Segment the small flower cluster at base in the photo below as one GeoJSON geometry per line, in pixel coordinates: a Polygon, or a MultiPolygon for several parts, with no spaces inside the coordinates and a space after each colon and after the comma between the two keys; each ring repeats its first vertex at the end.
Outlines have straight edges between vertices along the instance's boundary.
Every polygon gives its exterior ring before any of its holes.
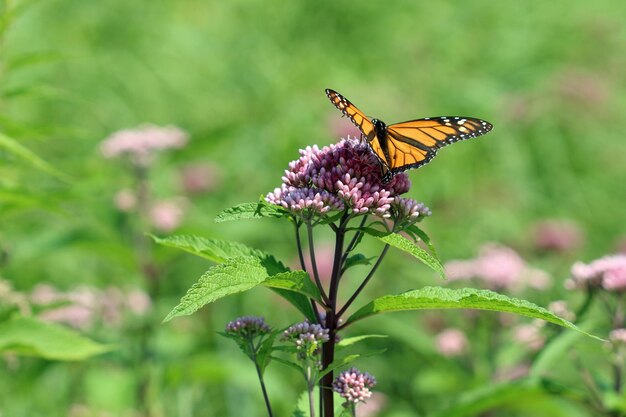
{"type": "Polygon", "coordinates": [[[626,291],[626,255],[611,255],[595,260],[588,264],[577,262],[572,266],[571,277],[565,284],[567,289],[591,288],[601,287],[609,291],[622,292],[626,291]]]}
{"type": "Polygon", "coordinates": [[[303,360],[318,356],[321,352],[321,348],[322,344],[329,341],[329,331],[320,325],[318,324],[312,324],[306,320],[304,322],[293,325],[283,332],[282,340],[290,341],[294,342],[298,351],[298,358],[303,360]]]}
{"type": "Polygon", "coordinates": [[[228,323],[226,327],[225,332],[229,334],[239,336],[243,338],[250,339],[270,333],[271,329],[265,322],[263,317],[245,316],[236,319],[228,323]]]}
{"type": "Polygon", "coordinates": [[[386,184],[382,182],[380,162],[367,144],[357,139],[349,138],[321,149],[315,146],[300,151],[301,158],[291,162],[282,179],[283,183],[281,187],[277,188],[266,196],[266,202],[281,206],[296,215],[309,216],[347,209],[352,214],[369,214],[390,219],[395,214],[415,220],[420,216],[425,216],[431,214],[427,208],[412,200],[399,198],[400,194],[406,193],[410,187],[410,182],[406,174],[401,173],[394,176],[392,180],[386,184]]]}
{"type": "Polygon", "coordinates": [[[353,403],[364,402],[373,395],[370,389],[376,385],[376,380],[373,376],[366,372],[362,374],[358,369],[353,367],[339,374],[332,384],[333,390],[346,400],[347,403],[353,403]]]}

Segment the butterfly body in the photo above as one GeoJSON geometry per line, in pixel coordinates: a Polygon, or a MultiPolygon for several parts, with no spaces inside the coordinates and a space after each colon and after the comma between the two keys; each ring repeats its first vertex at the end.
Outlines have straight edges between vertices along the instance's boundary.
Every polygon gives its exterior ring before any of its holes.
{"type": "Polygon", "coordinates": [[[396,173],[425,165],[435,156],[438,149],[449,144],[488,133],[492,128],[491,124],[483,120],[469,117],[453,116],[444,116],[420,119],[388,125],[378,119],[368,117],[343,96],[333,90],[327,89],[326,94],[334,105],[358,127],[366,141],[381,163],[382,177],[383,183],[390,181],[396,173]]]}

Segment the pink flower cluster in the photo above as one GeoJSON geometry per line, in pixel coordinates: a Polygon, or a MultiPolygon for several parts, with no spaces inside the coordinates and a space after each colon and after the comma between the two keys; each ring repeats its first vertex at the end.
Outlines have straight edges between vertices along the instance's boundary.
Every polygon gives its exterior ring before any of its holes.
{"type": "Polygon", "coordinates": [[[421,216],[428,216],[431,212],[422,204],[398,196],[409,191],[410,182],[406,174],[398,174],[387,184],[382,184],[380,163],[367,144],[357,139],[343,139],[338,143],[319,149],[316,145],[300,151],[300,159],[291,162],[282,179],[283,183],[281,187],[277,188],[266,196],[266,201],[283,207],[295,213],[301,213],[306,210],[313,214],[323,214],[330,211],[347,209],[354,214],[371,214],[386,218],[400,215],[404,219],[414,220],[421,216]]]}
{"type": "Polygon", "coordinates": [[[588,264],[578,262],[573,265],[571,271],[571,278],[565,282],[566,288],[571,289],[599,287],[609,291],[621,292],[626,291],[626,255],[621,254],[608,256],[595,260],[588,264]]]}
{"type": "Polygon", "coordinates": [[[166,149],[181,148],[187,144],[188,138],[187,134],[179,128],[172,126],[160,127],[152,125],[144,125],[135,129],[118,131],[107,138],[101,143],[100,148],[101,153],[104,157],[109,158],[117,157],[123,155],[128,155],[136,163],[143,165],[148,164],[152,155],[156,151],[161,151],[166,149]]]}
{"type": "Polygon", "coordinates": [[[537,223],[534,227],[533,234],[534,244],[536,248],[543,251],[566,252],[580,247],[584,242],[584,236],[582,231],[574,222],[563,220],[547,220],[537,223]]]}
{"type": "Polygon", "coordinates": [[[455,260],[447,262],[445,266],[447,277],[451,280],[459,280],[476,278],[486,283],[489,288],[499,290],[503,289],[518,290],[528,286],[538,289],[546,289],[550,284],[550,277],[543,271],[529,267],[516,251],[506,246],[495,244],[486,244],[481,248],[478,258],[467,260],[455,260]]]}
{"type": "Polygon", "coordinates": [[[362,373],[356,368],[351,368],[346,371],[341,372],[332,384],[333,390],[336,392],[348,402],[354,403],[363,402],[372,396],[370,389],[376,385],[376,379],[368,373],[362,373]]]}
{"type": "Polygon", "coordinates": [[[443,356],[452,357],[462,355],[467,350],[468,342],[466,335],[459,329],[450,328],[444,330],[436,336],[436,341],[437,349],[443,356]]]}
{"type": "Polygon", "coordinates": [[[146,293],[138,289],[134,289],[128,292],[123,292],[120,288],[110,287],[104,289],[82,286],[68,292],[63,292],[48,284],[38,284],[29,297],[32,304],[43,306],[52,306],[40,313],[40,318],[46,321],[64,323],[76,328],[84,329],[92,327],[96,323],[100,321],[106,326],[117,327],[121,325],[125,316],[129,313],[139,316],[144,315],[151,309],[152,301],[146,293]],[[62,306],[54,307],[62,302],[62,306]]]}

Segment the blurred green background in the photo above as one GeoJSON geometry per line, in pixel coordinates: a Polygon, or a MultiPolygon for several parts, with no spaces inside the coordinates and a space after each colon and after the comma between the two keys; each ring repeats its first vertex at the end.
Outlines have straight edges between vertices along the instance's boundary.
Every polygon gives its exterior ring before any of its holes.
{"type": "MultiPolygon", "coordinates": [[[[186,165],[211,164],[218,173],[211,191],[186,197],[184,220],[175,232],[239,241],[275,254],[293,265],[295,256],[291,224],[269,220],[215,225],[212,218],[223,208],[252,200],[280,185],[282,172],[304,146],[338,141],[340,113],[328,102],[323,88],[337,89],[368,114],[390,123],[421,117],[456,114],[484,118],[496,126],[489,135],[444,149],[432,163],[409,174],[414,184],[408,196],[425,202],[434,212],[423,224],[444,260],[473,257],[484,242],[495,241],[510,245],[551,274],[555,283],[550,291],[532,293],[526,298],[543,305],[566,294],[562,286],[572,262],[611,253],[626,235],[624,197],[626,189],[626,25],[626,2],[616,0],[499,2],[495,1],[304,2],[252,1],[121,1],[40,0],[2,3],[0,58],[0,132],[26,146],[70,179],[59,179],[0,146],[0,275],[18,291],[29,292],[42,281],[66,292],[81,286],[132,288],[146,286],[127,232],[129,221],[112,203],[116,192],[133,185],[132,176],[120,161],[102,159],[98,144],[113,132],[147,123],[178,126],[190,134],[189,146],[162,155],[150,175],[156,198],[181,196],[180,175],[186,165]],[[533,224],[548,218],[574,221],[587,237],[584,246],[565,255],[545,256],[534,253],[530,238],[533,224]]],[[[118,350],[83,363],[56,363],[34,359],[0,365],[0,414],[8,416],[105,416],[114,415],[221,416],[263,416],[253,370],[231,343],[213,334],[236,315],[259,314],[281,327],[300,319],[286,306],[277,306],[271,294],[258,290],[209,306],[195,316],[159,325],[161,319],[210,264],[169,249],[154,247],[162,285],[147,324],[127,323],[119,328],[93,327],[85,334],[118,346],[118,350]],[[133,328],[150,328],[145,356],[134,354],[133,328]],[[138,404],[135,392],[142,380],[150,380],[145,404],[138,404]]],[[[365,331],[394,333],[383,345],[390,349],[385,356],[367,359],[389,401],[380,416],[430,415],[442,399],[471,388],[440,370],[453,365],[433,357],[433,347],[414,314],[371,322],[365,331]],[[407,322],[415,325],[416,338],[408,338],[407,322]]],[[[430,271],[398,253],[391,253],[369,295],[440,283],[430,271]]],[[[589,415],[557,398],[540,394],[536,399],[489,415],[589,415]]],[[[302,388],[296,376],[276,365],[267,375],[280,415],[287,415],[302,388]]],[[[375,254],[379,248],[372,242],[365,247],[375,254]]]]}

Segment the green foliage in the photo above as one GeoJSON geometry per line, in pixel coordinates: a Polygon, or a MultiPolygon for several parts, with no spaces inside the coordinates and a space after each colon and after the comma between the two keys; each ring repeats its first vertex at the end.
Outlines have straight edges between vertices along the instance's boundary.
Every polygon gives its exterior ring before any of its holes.
{"type": "Polygon", "coordinates": [[[152,236],[155,242],[162,245],[179,249],[195,255],[201,257],[205,258],[217,263],[221,263],[233,257],[248,256],[256,257],[264,260],[265,264],[273,273],[287,270],[282,264],[270,255],[260,250],[251,248],[241,243],[224,241],[220,240],[203,238],[198,236],[188,235],[178,235],[164,238],[152,236]]]}
{"type": "Polygon", "coordinates": [[[62,326],[43,322],[27,317],[17,317],[0,323],[0,352],[8,352],[21,355],[39,357],[52,360],[73,361],[84,360],[96,355],[112,350],[111,346],[102,345],[62,326]]]}
{"type": "Polygon", "coordinates": [[[490,384],[465,393],[458,398],[453,399],[440,409],[440,410],[429,415],[429,417],[463,417],[476,416],[510,403],[516,404],[523,397],[528,403],[535,397],[541,397],[546,395],[548,391],[547,388],[540,379],[524,379],[526,380],[508,382],[495,384],[490,384]]]}
{"type": "Polygon", "coordinates": [[[69,179],[67,175],[59,171],[47,162],[14,139],[4,134],[0,133],[0,148],[20,158],[25,161],[34,168],[35,168],[62,180],[68,181],[69,179]]]}
{"type": "MultiPolygon", "coordinates": [[[[177,316],[190,315],[206,304],[216,301],[226,296],[246,291],[260,285],[279,290],[300,294],[315,299],[321,299],[317,289],[304,271],[288,271],[277,273],[275,271],[276,264],[272,262],[267,263],[264,259],[253,257],[239,256],[228,259],[222,264],[213,267],[203,274],[197,283],[192,286],[174,309],[168,314],[164,320],[166,322],[177,316]]],[[[303,312],[308,318],[311,312],[305,307],[306,303],[293,296],[289,296],[288,300],[293,302],[298,309],[307,309],[303,312]]]]}
{"type": "Polygon", "coordinates": [[[410,254],[435,271],[439,273],[442,278],[445,278],[444,268],[439,260],[436,256],[436,251],[430,254],[426,251],[410,240],[399,234],[395,233],[389,234],[381,232],[371,228],[361,228],[366,233],[376,237],[383,242],[410,254]]]}
{"type": "Polygon", "coordinates": [[[356,255],[349,256],[346,260],[344,267],[345,271],[346,270],[352,267],[360,265],[370,265],[375,258],[376,257],[366,257],[365,255],[361,254],[354,254],[356,255]]]}
{"type": "Polygon", "coordinates": [[[560,326],[575,330],[594,338],[602,340],[582,330],[572,323],[559,317],[553,313],[528,301],[509,297],[487,290],[482,290],[467,288],[457,290],[440,287],[425,287],[421,289],[406,292],[402,294],[383,296],[372,301],[354,313],[346,322],[350,323],[380,313],[408,310],[441,309],[473,309],[504,312],[513,313],[547,321],[560,326]]]}
{"type": "Polygon", "coordinates": [[[266,267],[259,258],[241,256],[227,259],[224,263],[211,268],[190,288],[177,306],[168,314],[164,320],[166,322],[177,316],[190,315],[203,306],[226,296],[249,290],[258,285],[270,276],[266,267]]]}
{"type": "Polygon", "coordinates": [[[216,216],[215,221],[217,223],[239,220],[260,218],[267,217],[279,218],[287,216],[287,213],[279,207],[275,205],[266,203],[265,201],[260,201],[256,203],[244,203],[224,210],[216,216]]]}

